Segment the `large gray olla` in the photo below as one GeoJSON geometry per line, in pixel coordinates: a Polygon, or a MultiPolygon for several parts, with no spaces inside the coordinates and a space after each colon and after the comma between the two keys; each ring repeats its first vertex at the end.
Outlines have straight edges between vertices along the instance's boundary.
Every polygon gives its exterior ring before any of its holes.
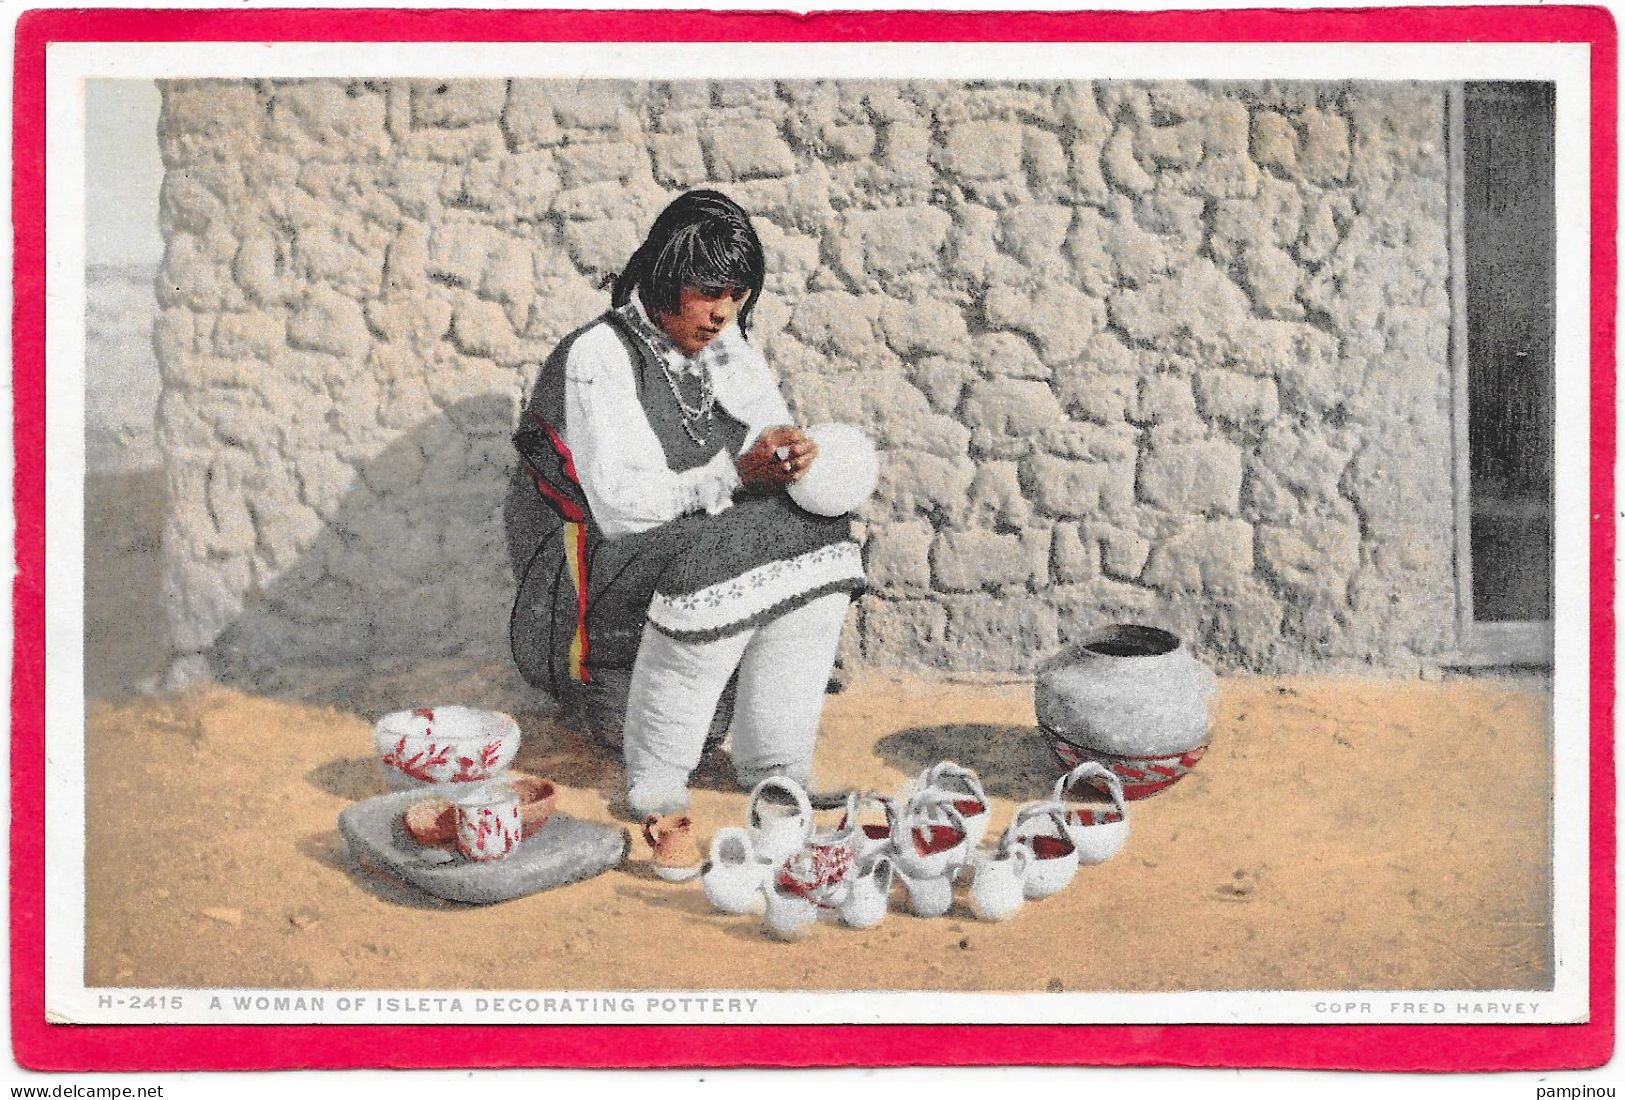
{"type": "Polygon", "coordinates": [[[426,892],[442,899],[474,904],[491,904],[590,878],[623,863],[631,843],[625,829],[553,814],[538,831],[523,841],[505,860],[481,863],[466,860],[451,849],[422,846],[407,835],[400,819],[406,808],[425,797],[421,789],[379,796],[346,808],[339,816],[339,830],[353,858],[378,866],[426,892]]]}

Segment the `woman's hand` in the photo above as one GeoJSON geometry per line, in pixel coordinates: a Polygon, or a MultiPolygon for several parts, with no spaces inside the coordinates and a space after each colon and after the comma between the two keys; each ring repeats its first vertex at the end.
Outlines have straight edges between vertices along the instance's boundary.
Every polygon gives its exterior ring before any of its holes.
{"type": "Polygon", "coordinates": [[[739,457],[736,464],[742,485],[749,491],[772,491],[784,488],[802,477],[818,453],[817,445],[798,428],[787,424],[765,429],[750,448],[739,457]]]}

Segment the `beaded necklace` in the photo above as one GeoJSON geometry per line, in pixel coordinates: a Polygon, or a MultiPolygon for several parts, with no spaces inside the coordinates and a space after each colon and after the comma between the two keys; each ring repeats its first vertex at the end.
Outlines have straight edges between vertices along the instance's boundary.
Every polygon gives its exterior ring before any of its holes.
{"type": "Polygon", "coordinates": [[[633,302],[629,301],[617,310],[656,357],[679,411],[681,424],[685,432],[697,446],[706,446],[706,438],[695,425],[701,423],[710,424],[716,403],[708,360],[709,346],[694,357],[686,357],[653,325],[633,302]],[[690,405],[681,391],[679,375],[697,375],[699,382],[698,406],[690,405]],[[673,358],[681,357],[684,361],[674,369],[673,358]]]}

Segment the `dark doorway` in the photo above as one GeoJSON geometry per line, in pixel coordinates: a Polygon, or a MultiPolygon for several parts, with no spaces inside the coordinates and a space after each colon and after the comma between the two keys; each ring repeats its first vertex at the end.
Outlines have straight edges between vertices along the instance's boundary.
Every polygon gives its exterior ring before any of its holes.
{"type": "Polygon", "coordinates": [[[1550,621],[1553,595],[1553,480],[1555,295],[1554,84],[1497,81],[1465,85],[1463,121],[1464,159],[1463,225],[1465,237],[1471,592],[1475,622],[1550,621]]]}

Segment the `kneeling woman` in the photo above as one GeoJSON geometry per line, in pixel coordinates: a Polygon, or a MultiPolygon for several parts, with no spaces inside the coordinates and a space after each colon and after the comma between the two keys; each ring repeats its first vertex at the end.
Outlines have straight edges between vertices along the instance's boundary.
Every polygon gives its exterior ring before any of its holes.
{"type": "Polygon", "coordinates": [[[549,507],[552,524],[509,523],[529,545],[513,625],[516,658],[529,680],[565,696],[630,664],[622,736],[629,808],[637,815],[681,809],[724,690],[738,673],[732,727],[734,768],[742,786],[777,773],[807,782],[827,683],[851,595],[864,587],[861,558],[847,519],[816,516],[797,507],[784,492],[816,458],[816,446],[791,420],[775,379],[744,333],[765,279],[762,246],[743,209],[720,193],[696,190],[667,206],[614,285],[610,311],[564,339],[543,367],[517,437],[529,508],[549,507]]]}

